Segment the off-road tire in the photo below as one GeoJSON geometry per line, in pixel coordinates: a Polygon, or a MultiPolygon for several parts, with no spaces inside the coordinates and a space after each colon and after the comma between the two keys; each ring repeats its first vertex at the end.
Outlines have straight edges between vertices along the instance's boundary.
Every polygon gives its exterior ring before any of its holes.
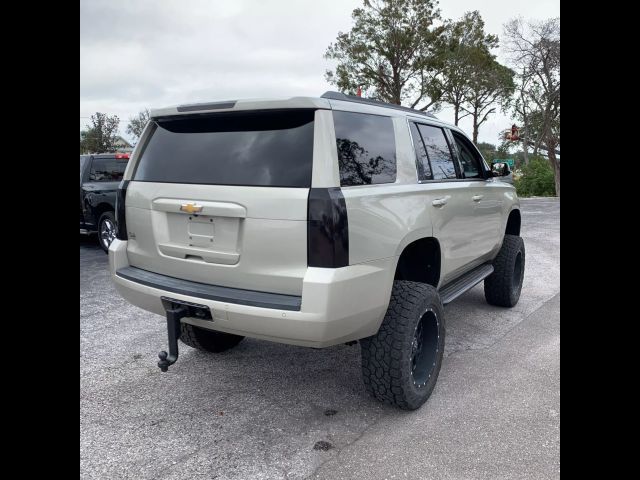
{"type": "Polygon", "coordinates": [[[492,305],[504,307],[512,307],[516,305],[519,299],[521,291],[525,267],[525,248],[523,240],[520,236],[506,234],[501,249],[493,262],[494,272],[484,280],[484,289],[486,301],[492,305]]]}
{"type": "Polygon", "coordinates": [[[394,281],[390,302],[385,317],[377,334],[361,340],[362,372],[365,385],[368,392],[380,401],[408,410],[418,409],[429,397],[435,386],[442,362],[445,339],[445,324],[443,307],[438,293],[435,288],[427,284],[408,281],[394,281]],[[423,328],[427,329],[424,337],[428,343],[423,344],[425,349],[424,367],[419,379],[413,364],[414,339],[418,330],[418,325],[424,317],[423,328]]]}
{"type": "Polygon", "coordinates": [[[193,348],[208,352],[219,353],[234,347],[244,339],[244,336],[237,335],[203,329],[186,323],[181,323],[181,331],[180,340],[187,345],[193,348]]]}

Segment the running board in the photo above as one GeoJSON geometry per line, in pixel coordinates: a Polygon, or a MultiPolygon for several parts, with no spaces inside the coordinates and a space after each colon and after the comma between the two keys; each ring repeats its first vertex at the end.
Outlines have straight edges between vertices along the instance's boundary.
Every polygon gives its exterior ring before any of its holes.
{"type": "Polygon", "coordinates": [[[483,264],[460,277],[439,290],[440,297],[443,304],[447,304],[472,288],[487,277],[494,271],[494,267],[490,264],[483,264]]]}

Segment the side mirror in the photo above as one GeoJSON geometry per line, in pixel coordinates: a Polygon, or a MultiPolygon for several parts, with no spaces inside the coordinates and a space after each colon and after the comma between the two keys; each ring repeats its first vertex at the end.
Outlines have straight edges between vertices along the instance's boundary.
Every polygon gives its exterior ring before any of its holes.
{"type": "Polygon", "coordinates": [[[498,164],[496,169],[496,165],[491,171],[491,173],[493,177],[501,177],[510,175],[512,173],[508,165],[509,164],[504,164],[500,165],[498,164]]]}

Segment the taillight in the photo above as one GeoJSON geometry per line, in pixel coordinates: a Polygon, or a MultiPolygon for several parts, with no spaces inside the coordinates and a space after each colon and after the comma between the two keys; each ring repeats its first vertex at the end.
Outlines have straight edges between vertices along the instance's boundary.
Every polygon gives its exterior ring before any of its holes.
{"type": "Polygon", "coordinates": [[[332,188],[311,188],[309,192],[308,207],[308,230],[307,234],[308,248],[308,266],[312,267],[335,268],[347,266],[349,262],[348,223],[345,199],[339,187],[332,188]]]}
{"type": "Polygon", "coordinates": [[[116,238],[123,240],[128,240],[125,213],[125,205],[126,191],[130,180],[122,180],[117,190],[116,199],[116,223],[117,229],[116,238]]]}

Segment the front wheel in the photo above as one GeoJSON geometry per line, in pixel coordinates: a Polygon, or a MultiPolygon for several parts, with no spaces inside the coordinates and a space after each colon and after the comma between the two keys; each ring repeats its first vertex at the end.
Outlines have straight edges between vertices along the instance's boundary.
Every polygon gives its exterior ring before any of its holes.
{"type": "Polygon", "coordinates": [[[506,234],[504,238],[502,247],[493,262],[494,272],[484,280],[484,286],[485,298],[488,303],[492,305],[506,307],[512,307],[516,305],[520,296],[523,281],[525,265],[525,248],[523,240],[520,236],[506,234]]]}
{"type": "Polygon", "coordinates": [[[107,253],[110,245],[116,237],[116,223],[114,213],[110,211],[107,211],[102,214],[99,219],[98,226],[98,240],[101,248],[107,253]]]}
{"type": "Polygon", "coordinates": [[[420,407],[430,396],[435,386],[442,362],[445,339],[445,325],[443,308],[438,292],[431,285],[408,281],[395,281],[387,313],[377,334],[361,340],[362,369],[364,382],[369,393],[379,400],[405,410],[414,410],[420,407]]]}

